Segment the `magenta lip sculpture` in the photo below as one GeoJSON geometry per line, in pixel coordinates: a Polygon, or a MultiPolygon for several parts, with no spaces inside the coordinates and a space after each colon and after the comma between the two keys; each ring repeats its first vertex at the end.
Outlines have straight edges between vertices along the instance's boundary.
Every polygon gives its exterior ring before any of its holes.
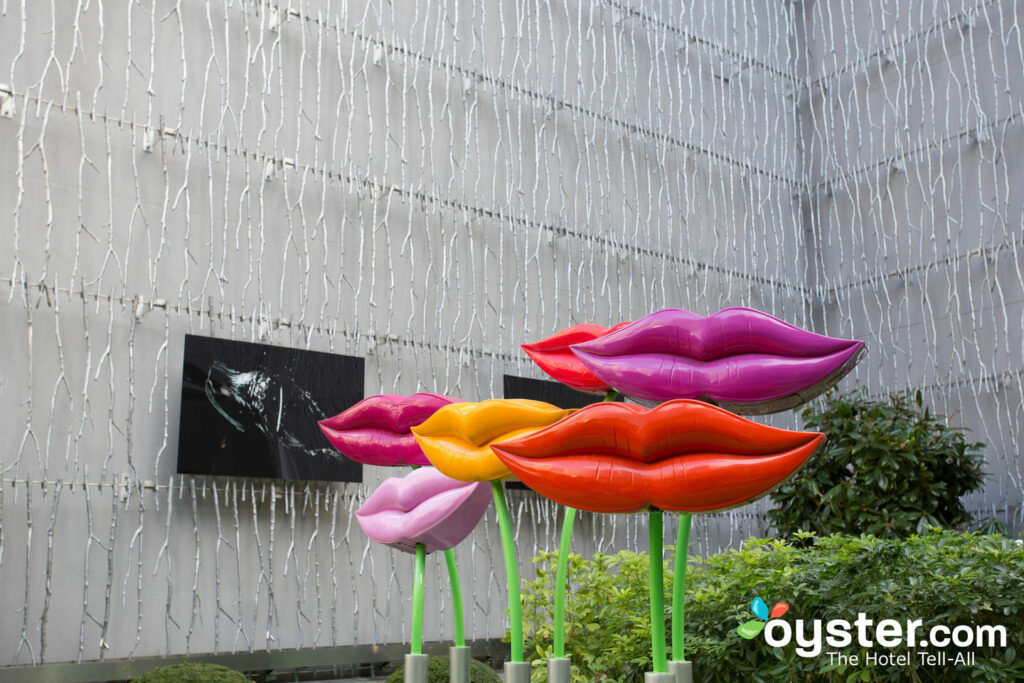
{"type": "Polygon", "coordinates": [[[660,310],[603,337],[571,346],[571,350],[592,373],[619,391],[649,406],[670,400],[684,398],[703,400],[740,414],[767,414],[796,407],[831,387],[851,370],[866,351],[862,341],[832,338],[798,328],[765,313],[747,308],[727,308],[705,318],[681,309],[660,310]]]}
{"type": "Polygon", "coordinates": [[[429,466],[430,462],[423,453],[409,429],[422,423],[441,407],[457,401],[451,398],[431,393],[418,393],[408,396],[384,394],[369,397],[337,415],[319,422],[319,426],[332,445],[348,458],[366,465],[391,466],[411,465],[418,466],[429,466]]]}

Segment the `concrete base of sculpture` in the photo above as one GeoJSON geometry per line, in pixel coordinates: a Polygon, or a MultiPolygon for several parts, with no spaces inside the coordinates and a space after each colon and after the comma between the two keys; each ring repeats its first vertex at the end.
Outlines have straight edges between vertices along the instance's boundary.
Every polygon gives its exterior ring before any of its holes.
{"type": "Polygon", "coordinates": [[[689,661],[669,661],[667,670],[675,676],[674,683],[693,683],[692,663],[689,661]]]}
{"type": "Polygon", "coordinates": [[[470,663],[471,659],[470,654],[471,648],[467,646],[453,646],[449,648],[450,668],[450,683],[469,683],[470,679],[470,663]]]}
{"type": "Polygon", "coordinates": [[[504,664],[504,683],[530,683],[531,673],[531,666],[530,662],[512,662],[506,661],[504,664]]]}
{"type": "Polygon", "coordinates": [[[406,654],[404,658],[404,683],[426,683],[427,679],[427,673],[428,655],[424,654],[406,654]]]}
{"type": "Polygon", "coordinates": [[[674,683],[676,677],[671,673],[666,673],[646,672],[644,676],[644,683],[674,683]]]}
{"type": "Polygon", "coordinates": [[[548,658],[548,683],[570,683],[571,679],[571,663],[569,658],[548,658]]]}

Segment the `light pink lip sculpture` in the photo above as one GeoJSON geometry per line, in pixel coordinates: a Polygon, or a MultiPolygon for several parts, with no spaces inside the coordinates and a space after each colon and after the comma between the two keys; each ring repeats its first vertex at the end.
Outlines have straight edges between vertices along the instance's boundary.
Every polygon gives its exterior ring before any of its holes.
{"type": "Polygon", "coordinates": [[[372,540],[409,553],[415,553],[417,544],[424,544],[428,553],[452,548],[470,534],[482,517],[491,500],[490,486],[485,482],[463,482],[450,479],[433,467],[422,467],[403,477],[386,479],[356,512],[357,520],[366,535],[372,540]]]}
{"type": "Polygon", "coordinates": [[[334,417],[320,421],[319,426],[332,445],[345,456],[361,464],[384,466],[396,466],[405,465],[426,466],[431,465],[411,432],[411,428],[424,422],[440,408],[457,401],[451,398],[431,393],[418,393],[409,396],[384,394],[369,397],[334,417]]]}

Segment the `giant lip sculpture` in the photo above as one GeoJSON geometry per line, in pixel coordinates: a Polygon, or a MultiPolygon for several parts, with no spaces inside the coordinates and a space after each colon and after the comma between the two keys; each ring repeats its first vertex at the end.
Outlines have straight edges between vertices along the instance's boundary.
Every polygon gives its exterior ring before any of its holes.
{"type": "Polygon", "coordinates": [[[591,341],[575,344],[569,348],[589,371],[615,389],[648,405],[678,398],[702,399],[741,414],[766,414],[793,408],[820,394],[850,372],[865,352],[863,342],[834,338],[808,332],[755,309],[730,307],[705,318],[681,309],[664,309],[591,341]]]}
{"type": "Polygon", "coordinates": [[[482,481],[491,482],[514,478],[511,473],[489,447],[492,443],[530,433],[557,422],[573,412],[543,402],[524,399],[490,399],[477,403],[466,402],[452,404],[439,410],[429,419],[411,430],[419,445],[432,464],[449,477],[462,481],[482,481]]]}
{"type": "Polygon", "coordinates": [[[445,476],[429,464],[411,431],[442,407],[454,403],[455,399],[431,393],[418,393],[411,395],[378,395],[367,398],[334,417],[320,421],[319,426],[331,444],[344,455],[363,464],[386,466],[409,464],[415,469],[403,478],[389,478],[380,485],[356,513],[357,520],[365,533],[372,540],[415,555],[413,590],[413,611],[410,653],[406,657],[406,679],[418,683],[426,679],[426,658],[422,651],[423,593],[426,554],[440,550],[444,553],[452,592],[455,644],[450,650],[453,680],[468,681],[470,650],[465,643],[461,588],[454,554],[451,549],[468,535],[483,516],[490,499],[486,485],[456,481],[445,476]]]}
{"type": "Polygon", "coordinates": [[[417,393],[409,396],[384,394],[369,397],[334,417],[320,421],[319,426],[332,445],[348,458],[363,464],[386,466],[408,465],[423,466],[430,464],[412,435],[411,428],[422,423],[443,406],[453,403],[455,399],[431,393],[417,393]]]}
{"type": "Polygon", "coordinates": [[[460,482],[447,477],[433,467],[424,467],[413,471],[404,477],[386,479],[356,512],[357,521],[370,540],[413,554],[421,544],[427,553],[447,550],[454,547],[472,532],[490,503],[490,493],[487,486],[477,483],[460,482]]]}
{"type": "Polygon", "coordinates": [[[506,682],[517,683],[530,680],[530,664],[524,657],[519,574],[510,518],[501,481],[515,478],[491,449],[492,443],[529,434],[558,422],[573,412],[544,402],[522,399],[491,399],[476,403],[456,403],[444,407],[412,431],[431,463],[447,476],[461,481],[490,482],[501,536],[508,587],[510,622],[510,659],[505,665],[506,682]]]}
{"type": "Polygon", "coordinates": [[[630,324],[629,322],[623,322],[610,329],[594,324],[578,324],[565,329],[539,342],[520,345],[530,358],[547,374],[558,381],[578,391],[603,395],[612,388],[595,375],[575,356],[571,346],[596,339],[630,324]]]}
{"type": "MultiPolygon", "coordinates": [[[[622,404],[592,405],[544,430],[491,444],[494,451],[523,482],[566,507],[556,577],[553,657],[548,660],[550,683],[568,683],[570,663],[564,656],[564,592],[575,507],[597,512],[649,512],[653,671],[644,676],[647,683],[692,682],[692,665],[685,660],[683,630],[686,554],[693,513],[728,509],[765,495],[788,479],[824,444],[824,434],[772,429],[729,413],[764,414],[793,408],[820,394],[849,373],[866,352],[863,342],[828,337],[803,330],[755,309],[736,307],[702,317],[681,309],[666,309],[568,346],[587,372],[558,357],[565,383],[580,389],[580,376],[590,383],[589,389],[610,388],[606,401],[620,392],[654,409],[622,404]],[[672,662],[666,660],[663,609],[662,550],[662,509],[681,512],[676,548],[672,662]]],[[[545,342],[523,346],[551,376],[562,379],[531,352],[545,342]]],[[[580,335],[571,328],[548,338],[557,340],[580,335]]]]}
{"type": "MultiPolygon", "coordinates": [[[[575,412],[537,401],[496,399],[469,404],[433,394],[374,396],[320,425],[326,436],[342,452],[363,463],[433,465],[384,482],[357,513],[360,524],[370,538],[415,555],[412,655],[407,655],[406,683],[424,683],[426,674],[422,643],[423,562],[426,552],[444,549],[452,581],[457,645],[463,645],[461,600],[451,547],[471,532],[487,505],[487,482],[495,501],[508,579],[512,654],[505,668],[506,683],[524,683],[530,680],[530,664],[524,660],[518,565],[501,481],[517,477],[542,494],[566,506],[555,587],[554,656],[548,659],[549,683],[569,683],[570,663],[564,656],[564,604],[568,554],[576,508],[602,513],[646,512],[649,516],[652,671],[645,675],[646,683],[692,682],[692,666],[685,659],[683,629],[686,554],[692,513],[717,511],[744,504],[768,493],[793,475],[824,444],[824,434],[779,429],[752,422],[733,413],[762,414],[793,408],[835,384],[865,355],[863,342],[831,338],[802,330],[762,312],[746,308],[728,308],[705,318],[679,309],[667,309],[610,329],[597,325],[577,325],[523,348],[545,372],[578,391],[605,393],[607,402],[622,392],[647,406],[603,402],[575,412]],[[682,513],[678,530],[673,601],[672,663],[667,660],[663,603],[662,510],[682,513]]],[[[454,647],[452,681],[467,681],[467,671],[456,672],[454,647]]]]}
{"type": "Polygon", "coordinates": [[[755,423],[716,407],[694,400],[674,400],[649,410],[639,405],[607,402],[590,405],[546,429],[497,443],[491,447],[514,474],[530,488],[559,503],[594,512],[611,513],[641,512],[654,508],[692,513],[723,510],[750,502],[770,492],[794,474],[824,443],[824,434],[789,431],[755,423]]]}

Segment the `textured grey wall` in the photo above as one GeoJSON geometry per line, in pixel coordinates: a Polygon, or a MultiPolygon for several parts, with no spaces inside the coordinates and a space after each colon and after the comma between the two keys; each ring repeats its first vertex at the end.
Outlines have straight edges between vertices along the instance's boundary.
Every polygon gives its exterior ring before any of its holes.
{"type": "Polygon", "coordinates": [[[866,3],[841,0],[803,4],[799,24],[808,84],[800,99],[808,229],[819,248],[811,288],[825,311],[825,330],[867,338],[874,350],[856,377],[874,393],[920,387],[930,405],[951,416],[951,423],[970,428],[969,438],[986,442],[987,488],[969,499],[969,507],[1016,530],[1024,528],[1022,462],[1020,451],[1024,425],[1024,161],[1019,153],[1024,147],[1024,53],[1020,28],[1022,8],[1018,2],[866,3]]]}
{"type": "MultiPolygon", "coordinates": [[[[925,385],[933,401],[988,441],[993,481],[974,505],[1020,511],[1021,346],[1020,170],[1011,150],[1020,148],[1020,3],[984,2],[970,28],[928,28],[961,10],[943,5],[911,16],[891,3],[765,3],[743,0],[680,8],[674,3],[419,2],[400,7],[359,2],[157,2],[152,4],[82,2],[2,4],[0,71],[11,118],[0,118],[0,239],[0,401],[0,592],[1,664],[404,640],[407,630],[409,558],[368,545],[350,515],[381,475],[371,472],[364,487],[174,477],[183,334],[196,333],[366,356],[366,393],[431,390],[475,400],[500,395],[503,373],[541,377],[517,346],[578,322],[616,323],[671,305],[707,314],[729,305],[749,305],[829,334],[867,338],[872,351],[868,365],[843,383],[881,389],[925,385]],[[892,61],[874,54],[891,44],[892,61]]],[[[471,604],[470,637],[501,634],[505,584],[490,516],[458,551],[471,604]]],[[[764,530],[761,505],[695,520],[694,549],[705,553],[764,530]]],[[[513,505],[522,557],[553,544],[559,519],[553,507],[519,495],[513,505]]],[[[576,538],[581,551],[642,545],[636,517],[585,517],[576,538]]],[[[444,576],[431,562],[428,612],[445,604],[444,576]]],[[[449,637],[447,613],[426,637],[449,637]]]]}

